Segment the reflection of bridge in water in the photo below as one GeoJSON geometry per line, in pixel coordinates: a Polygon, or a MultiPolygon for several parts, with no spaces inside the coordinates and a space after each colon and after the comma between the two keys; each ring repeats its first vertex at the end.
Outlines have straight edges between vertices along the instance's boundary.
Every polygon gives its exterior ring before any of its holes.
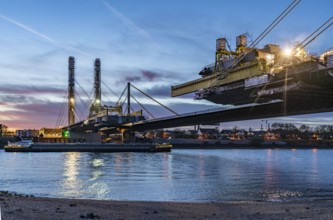
{"type": "MultiPolygon", "coordinates": [[[[69,97],[68,95],[69,110],[68,114],[69,118],[69,126],[65,128],[71,131],[71,134],[77,134],[79,138],[90,133],[103,133],[108,134],[116,132],[133,131],[142,131],[156,129],[168,128],[204,124],[213,124],[222,122],[226,122],[265,118],[306,114],[328,112],[333,111],[333,91],[321,92],[319,94],[303,91],[299,93],[293,93],[292,95],[282,94],[286,100],[276,100],[265,103],[258,103],[236,106],[228,106],[204,111],[200,111],[183,114],[178,114],[174,112],[175,116],[146,120],[141,111],[131,113],[131,97],[135,99],[130,92],[131,87],[138,89],[129,83],[127,89],[127,112],[123,113],[121,106],[111,107],[101,106],[100,60],[95,65],[95,95],[94,100],[90,108],[90,112],[89,117],[85,120],[74,123],[73,103],[74,97],[73,91],[74,81],[74,69],[70,64],[69,75],[69,97]],[[114,112],[118,114],[109,114],[114,112]]],[[[165,107],[164,104],[157,102],[165,107]]],[[[329,71],[333,70],[332,66],[329,71]]],[[[142,108],[146,109],[139,103],[142,108]]]]}

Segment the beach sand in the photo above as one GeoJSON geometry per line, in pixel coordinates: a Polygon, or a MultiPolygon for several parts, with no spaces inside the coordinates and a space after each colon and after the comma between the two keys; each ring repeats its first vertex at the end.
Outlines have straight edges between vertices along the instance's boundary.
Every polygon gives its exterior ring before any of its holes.
{"type": "Polygon", "coordinates": [[[2,192],[0,194],[1,220],[27,220],[62,219],[66,220],[81,219],[113,219],[117,220],[126,219],[220,219],[288,219],[292,220],[299,219],[333,219],[333,200],[319,200],[311,202],[227,202],[188,203],[178,202],[151,202],[129,201],[117,201],[74,199],[48,198],[37,198],[29,196],[16,195],[2,192]]]}

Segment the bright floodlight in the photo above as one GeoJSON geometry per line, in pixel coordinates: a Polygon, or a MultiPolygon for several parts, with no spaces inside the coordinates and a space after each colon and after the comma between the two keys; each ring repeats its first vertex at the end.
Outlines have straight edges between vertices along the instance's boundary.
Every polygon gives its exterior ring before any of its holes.
{"type": "Polygon", "coordinates": [[[292,55],[292,49],[290,48],[285,48],[283,51],[283,55],[287,57],[288,57],[292,55]]]}
{"type": "Polygon", "coordinates": [[[266,61],[268,65],[273,64],[274,64],[274,60],[275,56],[272,54],[267,54],[266,57],[266,61]]]}

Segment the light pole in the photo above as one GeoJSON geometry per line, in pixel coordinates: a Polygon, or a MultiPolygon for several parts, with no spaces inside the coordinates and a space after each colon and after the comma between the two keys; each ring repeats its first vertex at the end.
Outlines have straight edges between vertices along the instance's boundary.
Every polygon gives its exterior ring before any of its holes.
{"type": "Polygon", "coordinates": [[[268,120],[266,120],[266,133],[268,130],[268,120]]]}
{"type": "MultiPolygon", "coordinates": [[[[266,119],[267,120],[262,120],[260,121],[265,122],[265,130],[267,133],[268,129],[268,120],[266,119]]],[[[261,123],[261,127],[262,129],[262,125],[261,123]]]]}

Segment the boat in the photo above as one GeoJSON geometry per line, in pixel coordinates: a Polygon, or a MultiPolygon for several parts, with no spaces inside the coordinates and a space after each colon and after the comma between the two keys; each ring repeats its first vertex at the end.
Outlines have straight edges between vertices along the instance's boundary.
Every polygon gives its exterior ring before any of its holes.
{"type": "Polygon", "coordinates": [[[173,145],[169,143],[157,143],[159,144],[155,144],[155,146],[154,151],[157,152],[167,152],[171,151],[171,150],[173,147],[173,145]]]}
{"type": "Polygon", "coordinates": [[[172,144],[162,143],[34,143],[30,142],[30,143],[23,141],[8,144],[3,148],[7,152],[170,152],[172,148],[172,144]]]}
{"type": "Polygon", "coordinates": [[[4,149],[26,149],[30,147],[33,143],[33,140],[30,138],[22,138],[20,141],[16,142],[9,142],[8,140],[8,142],[4,147],[4,149]]]}
{"type": "Polygon", "coordinates": [[[199,72],[201,78],[171,87],[172,97],[195,92],[195,100],[205,99],[218,104],[223,104],[240,105],[252,103],[267,103],[273,100],[287,100],[291,101],[301,99],[305,102],[310,102],[316,100],[333,98],[333,48],[326,51],[320,57],[306,52],[303,45],[296,45],[290,50],[282,50],[279,45],[272,44],[268,44],[261,48],[257,48],[247,47],[247,35],[239,35],[236,40],[236,51],[231,51],[227,49],[228,43],[225,38],[219,38],[216,42],[216,62],[206,66],[199,72]]]}

